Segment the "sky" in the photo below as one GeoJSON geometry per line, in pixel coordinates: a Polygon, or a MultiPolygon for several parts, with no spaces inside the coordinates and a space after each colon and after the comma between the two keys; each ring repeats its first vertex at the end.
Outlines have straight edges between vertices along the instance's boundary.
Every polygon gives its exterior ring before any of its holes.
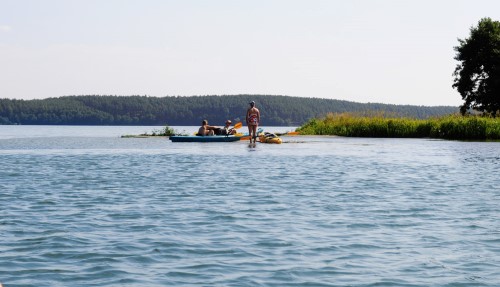
{"type": "Polygon", "coordinates": [[[74,95],[144,95],[160,97],[167,96],[257,94],[326,98],[362,102],[434,106],[441,105],[459,106],[463,102],[458,92],[452,88],[454,69],[458,63],[454,58],[458,39],[469,37],[470,29],[486,16],[500,22],[500,1],[494,0],[214,0],[0,0],[0,98],[33,99],[74,95]]]}

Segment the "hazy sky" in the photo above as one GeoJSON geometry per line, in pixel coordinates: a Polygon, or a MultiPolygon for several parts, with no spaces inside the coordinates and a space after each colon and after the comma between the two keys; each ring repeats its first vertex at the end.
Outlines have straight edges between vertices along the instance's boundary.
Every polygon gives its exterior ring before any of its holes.
{"type": "Polygon", "coordinates": [[[85,94],[171,96],[242,94],[266,94],[329,98],[362,102],[427,105],[460,105],[462,101],[459,94],[452,87],[455,64],[453,47],[458,44],[457,38],[467,38],[470,27],[486,16],[500,21],[500,0],[494,0],[329,0],[246,0],[180,0],[176,1],[162,0],[0,0],[0,98],[31,99],[85,94]]]}

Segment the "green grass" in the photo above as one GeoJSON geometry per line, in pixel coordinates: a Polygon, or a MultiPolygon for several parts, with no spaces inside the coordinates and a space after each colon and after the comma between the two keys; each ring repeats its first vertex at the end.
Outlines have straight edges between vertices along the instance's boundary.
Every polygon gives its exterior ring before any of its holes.
{"type": "Polygon", "coordinates": [[[175,134],[176,133],[175,130],[167,125],[162,129],[160,130],[154,130],[150,133],[146,133],[140,135],[142,136],[170,136],[175,134]]]}
{"type": "Polygon", "coordinates": [[[432,118],[424,120],[407,118],[385,117],[384,115],[364,116],[359,116],[347,113],[341,114],[329,114],[323,118],[310,120],[310,121],[296,130],[305,135],[332,135],[352,137],[379,137],[402,138],[436,138],[470,140],[500,140],[500,118],[495,118],[475,116],[468,116],[452,115],[436,118],[432,118]]]}
{"type": "Polygon", "coordinates": [[[125,138],[130,138],[143,137],[162,136],[169,136],[177,134],[180,134],[175,131],[175,130],[167,125],[162,129],[158,130],[154,130],[150,133],[146,133],[148,132],[138,135],[123,135],[120,137],[125,138]]]}

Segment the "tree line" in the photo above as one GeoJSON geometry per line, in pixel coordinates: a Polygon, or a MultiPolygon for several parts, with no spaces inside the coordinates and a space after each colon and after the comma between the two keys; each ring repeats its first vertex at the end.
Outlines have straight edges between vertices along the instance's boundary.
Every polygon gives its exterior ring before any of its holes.
{"type": "Polygon", "coordinates": [[[263,125],[272,126],[298,126],[305,123],[312,118],[322,117],[329,113],[382,113],[394,116],[407,117],[421,119],[449,114],[458,112],[458,107],[444,106],[426,106],[396,105],[372,103],[359,103],[340,100],[270,95],[225,95],[155,97],[141,96],[82,95],[30,100],[8,99],[0,99],[0,124],[45,125],[193,125],[199,125],[203,119],[207,119],[211,124],[222,125],[227,118],[235,122],[244,121],[249,102],[254,100],[261,113],[261,120],[263,125]]]}

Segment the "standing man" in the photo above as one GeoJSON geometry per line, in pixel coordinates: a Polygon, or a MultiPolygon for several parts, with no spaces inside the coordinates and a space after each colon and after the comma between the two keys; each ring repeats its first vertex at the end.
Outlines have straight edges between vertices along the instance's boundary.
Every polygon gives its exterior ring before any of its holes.
{"type": "Polygon", "coordinates": [[[247,111],[246,120],[247,125],[249,130],[250,139],[250,143],[252,143],[252,138],[254,141],[255,144],[256,142],[257,136],[256,132],[260,121],[260,112],[255,106],[255,102],[253,101],[249,103],[250,107],[247,111]]]}

